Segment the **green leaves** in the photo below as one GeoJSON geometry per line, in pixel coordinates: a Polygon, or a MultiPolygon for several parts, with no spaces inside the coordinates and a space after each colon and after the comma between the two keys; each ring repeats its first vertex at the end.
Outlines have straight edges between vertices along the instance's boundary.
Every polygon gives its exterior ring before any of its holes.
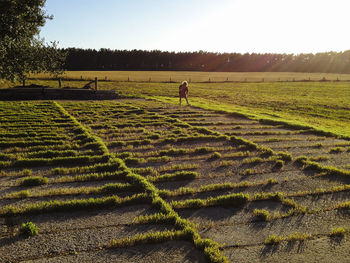
{"type": "Polygon", "coordinates": [[[0,3],[0,79],[5,79],[13,81],[18,80],[24,80],[26,73],[51,72],[57,75],[61,73],[61,68],[65,59],[65,54],[57,49],[57,43],[46,44],[43,39],[38,38],[40,27],[44,26],[46,19],[52,19],[52,16],[48,16],[42,9],[46,1],[44,0],[23,1],[15,0],[2,0],[0,3]]]}

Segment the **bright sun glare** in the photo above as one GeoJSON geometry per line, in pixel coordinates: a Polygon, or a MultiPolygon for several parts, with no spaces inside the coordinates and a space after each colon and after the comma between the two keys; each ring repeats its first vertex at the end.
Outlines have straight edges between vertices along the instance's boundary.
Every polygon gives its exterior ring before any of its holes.
{"type": "Polygon", "coordinates": [[[220,5],[208,15],[196,21],[183,31],[182,34],[191,41],[191,45],[185,43],[180,46],[176,47],[176,50],[187,49],[196,50],[200,49],[205,50],[235,52],[255,52],[260,53],[264,52],[285,53],[319,52],[326,51],[341,51],[349,49],[350,45],[350,38],[344,29],[346,25],[350,25],[350,16],[347,14],[350,6],[350,3],[343,1],[317,1],[313,0],[303,1],[299,0],[293,1],[283,1],[277,0],[257,1],[249,0],[247,1],[232,1],[224,5],[220,5]]]}

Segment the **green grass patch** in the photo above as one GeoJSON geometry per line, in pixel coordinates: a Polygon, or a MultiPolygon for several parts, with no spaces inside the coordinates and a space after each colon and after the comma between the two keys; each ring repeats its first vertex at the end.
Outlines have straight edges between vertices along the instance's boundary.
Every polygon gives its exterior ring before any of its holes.
{"type": "Polygon", "coordinates": [[[265,244],[268,245],[276,245],[280,243],[281,241],[282,243],[283,238],[280,236],[276,236],[274,233],[273,235],[269,235],[265,240],[265,244]]]}
{"type": "Polygon", "coordinates": [[[31,176],[33,177],[26,177],[21,180],[19,184],[21,186],[37,186],[41,185],[46,184],[48,183],[48,179],[45,177],[35,176],[31,176]]]}
{"type": "Polygon", "coordinates": [[[226,195],[218,197],[205,199],[206,200],[198,199],[194,199],[183,201],[172,201],[171,203],[172,207],[177,208],[175,209],[194,208],[198,208],[212,206],[227,206],[238,207],[242,206],[247,203],[249,199],[249,195],[240,193],[238,194],[234,194],[226,195]]]}
{"type": "Polygon", "coordinates": [[[115,206],[117,207],[125,205],[130,205],[134,204],[147,203],[151,202],[150,197],[145,194],[139,194],[129,197],[121,198],[117,196],[111,196],[103,198],[76,199],[68,201],[51,201],[35,203],[31,203],[21,207],[15,207],[10,205],[0,208],[0,215],[8,215],[31,214],[36,214],[58,212],[63,212],[79,210],[86,210],[99,208],[111,207],[115,206]]]}
{"type": "Polygon", "coordinates": [[[29,236],[33,236],[37,235],[40,229],[33,223],[31,222],[27,222],[22,224],[19,230],[20,234],[21,234],[28,237],[29,236]]]}
{"type": "Polygon", "coordinates": [[[260,220],[265,221],[269,221],[271,219],[271,215],[269,211],[264,209],[254,209],[253,214],[260,220]]]}

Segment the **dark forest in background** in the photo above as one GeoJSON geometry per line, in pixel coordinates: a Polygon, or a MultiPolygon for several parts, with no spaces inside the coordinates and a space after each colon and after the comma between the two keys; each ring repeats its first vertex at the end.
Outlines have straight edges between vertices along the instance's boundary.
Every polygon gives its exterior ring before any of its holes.
{"type": "Polygon", "coordinates": [[[88,49],[67,48],[68,54],[65,66],[65,70],[129,70],[136,71],[140,70],[151,71],[161,70],[168,71],[211,71],[234,72],[308,72],[331,73],[350,73],[350,50],[343,52],[329,52],[313,54],[264,54],[248,53],[244,54],[234,53],[216,53],[200,51],[198,52],[163,52],[165,51],[119,50],[102,49],[98,50],[88,49]]]}

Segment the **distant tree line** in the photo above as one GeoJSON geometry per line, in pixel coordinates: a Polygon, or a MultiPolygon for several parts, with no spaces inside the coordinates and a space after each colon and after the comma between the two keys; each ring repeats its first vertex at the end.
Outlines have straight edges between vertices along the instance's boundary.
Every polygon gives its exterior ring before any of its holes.
{"type": "Polygon", "coordinates": [[[268,53],[264,54],[250,53],[243,54],[235,53],[216,53],[200,51],[196,52],[167,52],[156,50],[152,51],[134,50],[121,50],[99,49],[101,50],[87,49],[70,48],[63,50],[68,52],[65,64],[65,70],[109,70],[156,71],[160,70],[167,71],[199,71],[244,72],[303,72],[336,73],[350,73],[350,50],[343,52],[329,52],[313,54],[276,54],[268,53]]]}

